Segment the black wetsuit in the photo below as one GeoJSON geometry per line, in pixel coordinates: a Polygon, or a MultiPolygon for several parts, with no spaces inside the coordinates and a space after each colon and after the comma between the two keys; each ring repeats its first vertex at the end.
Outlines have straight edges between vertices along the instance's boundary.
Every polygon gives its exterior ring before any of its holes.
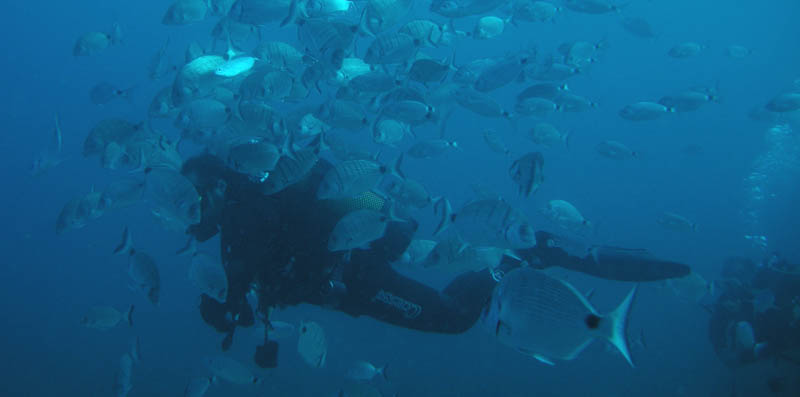
{"type": "MultiPolygon", "coordinates": [[[[415,221],[389,223],[384,237],[373,242],[368,250],[354,249],[347,261],[343,252],[332,252],[327,249],[328,238],[338,220],[353,208],[342,202],[316,199],[316,190],[324,174],[331,166],[321,160],[305,180],[273,195],[262,195],[256,185],[243,176],[227,170],[222,162],[209,155],[186,161],[183,172],[195,183],[204,199],[203,220],[188,231],[202,242],[221,231],[221,252],[229,283],[228,300],[223,305],[205,296],[201,302],[201,312],[205,321],[227,335],[222,348],[229,347],[235,327],[252,324],[252,313],[245,296],[255,284],[259,303],[259,312],[268,313],[267,308],[307,303],[328,307],[356,316],[365,315],[392,324],[416,330],[445,333],[462,333],[474,325],[496,282],[489,271],[465,273],[456,278],[442,292],[395,272],[390,266],[407,248],[417,228],[415,221]]],[[[635,251],[604,249],[601,254],[583,258],[572,256],[552,244],[552,235],[540,231],[536,248],[520,251],[519,256],[538,267],[559,266],[607,278],[644,281],[685,275],[689,271],[687,266],[653,259],[635,259],[635,251]],[[620,264],[617,274],[607,264],[615,261],[620,264]]],[[[508,269],[519,265],[519,261],[505,256],[501,268],[508,269]]]]}

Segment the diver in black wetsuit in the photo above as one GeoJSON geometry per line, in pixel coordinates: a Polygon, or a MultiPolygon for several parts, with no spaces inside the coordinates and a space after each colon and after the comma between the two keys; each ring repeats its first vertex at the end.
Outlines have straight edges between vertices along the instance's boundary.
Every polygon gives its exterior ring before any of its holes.
{"type": "MultiPolygon", "coordinates": [[[[329,252],[326,242],[337,221],[347,212],[361,208],[383,209],[384,201],[376,195],[367,194],[357,199],[333,201],[316,199],[316,190],[330,164],[321,159],[304,180],[276,194],[264,195],[255,183],[228,168],[216,157],[206,155],[187,160],[182,171],[192,181],[203,198],[203,220],[187,231],[199,241],[205,241],[217,234],[221,233],[221,253],[229,284],[227,302],[220,303],[206,296],[202,297],[200,307],[203,320],[224,334],[223,349],[230,347],[236,327],[253,325],[254,316],[245,296],[253,289],[258,299],[258,312],[266,316],[270,308],[307,303],[332,308],[355,316],[366,315],[387,323],[423,331],[460,334],[472,327],[496,283],[491,272],[471,272],[459,276],[441,292],[396,273],[389,264],[398,259],[411,242],[417,227],[414,221],[390,222],[383,237],[373,242],[369,250],[353,250],[347,262],[342,252],[329,252]]],[[[649,258],[642,251],[600,247],[584,258],[569,255],[558,246],[558,237],[538,231],[536,247],[518,251],[517,256],[536,267],[559,266],[604,278],[627,281],[649,281],[683,276],[690,272],[686,265],[649,258]]],[[[265,336],[265,343],[257,348],[255,359],[260,367],[276,366],[277,344],[265,336]]],[[[505,256],[499,270],[507,270],[520,265],[520,260],[505,256]]]]}
{"type": "Polygon", "coordinates": [[[724,263],[720,285],[722,291],[710,309],[709,337],[716,354],[724,364],[730,367],[738,367],[768,358],[782,359],[800,366],[800,265],[793,265],[775,255],[771,255],[759,264],[744,258],[731,258],[724,263]]]}

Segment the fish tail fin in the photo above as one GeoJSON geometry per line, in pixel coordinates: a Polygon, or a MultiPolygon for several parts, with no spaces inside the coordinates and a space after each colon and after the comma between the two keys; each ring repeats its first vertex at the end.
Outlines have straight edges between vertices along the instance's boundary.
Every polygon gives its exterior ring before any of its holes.
{"type": "Polygon", "coordinates": [[[401,152],[401,153],[398,157],[393,164],[390,165],[389,170],[388,170],[390,174],[398,177],[404,180],[406,179],[406,178],[400,167],[401,167],[404,157],[404,153],[401,152]]]}
{"type": "Polygon", "coordinates": [[[434,233],[434,236],[438,236],[442,232],[449,226],[452,220],[453,216],[452,212],[452,208],[448,200],[444,197],[440,197],[434,200],[434,210],[435,214],[440,214],[441,219],[434,233]]]}
{"type": "Polygon", "coordinates": [[[293,22],[297,19],[298,13],[298,0],[292,0],[290,3],[287,16],[280,22],[280,27],[283,27],[293,22]]]}
{"type": "Polygon", "coordinates": [[[129,327],[133,327],[133,315],[135,306],[132,304],[131,304],[126,314],[126,318],[125,316],[126,321],[129,326],[129,327]]]}
{"type": "Polygon", "coordinates": [[[361,35],[364,35],[372,38],[376,37],[375,33],[371,31],[368,22],[367,13],[368,7],[365,7],[362,11],[357,27],[358,31],[361,35]]]}
{"type": "Polygon", "coordinates": [[[388,364],[387,362],[379,371],[385,381],[387,381],[389,380],[388,373],[388,364]]]}
{"type": "Polygon", "coordinates": [[[294,147],[294,135],[291,131],[287,131],[287,135],[283,142],[281,150],[281,154],[286,156],[292,159],[296,159],[296,153],[294,147]]]}
{"type": "Polygon", "coordinates": [[[564,142],[567,149],[567,150],[571,150],[572,144],[572,133],[568,131],[564,133],[564,142]]]}
{"type": "Polygon", "coordinates": [[[439,135],[440,138],[444,138],[446,132],[447,126],[447,124],[450,118],[454,112],[455,111],[451,109],[446,112],[442,117],[441,116],[437,122],[437,123],[439,135]]]}
{"type": "Polygon", "coordinates": [[[634,368],[635,366],[631,358],[626,336],[627,322],[630,310],[637,288],[635,285],[618,307],[605,317],[608,319],[606,333],[605,337],[612,345],[617,348],[629,364],[634,368]]]}
{"type": "Polygon", "coordinates": [[[127,226],[126,225],[123,231],[121,241],[113,251],[113,254],[130,254],[133,250],[133,245],[131,235],[127,226]]]}
{"type": "Polygon", "coordinates": [[[176,251],[176,256],[187,256],[192,257],[196,255],[198,250],[197,249],[197,244],[195,238],[192,236],[190,236],[187,241],[185,245],[180,249],[176,251]]]}

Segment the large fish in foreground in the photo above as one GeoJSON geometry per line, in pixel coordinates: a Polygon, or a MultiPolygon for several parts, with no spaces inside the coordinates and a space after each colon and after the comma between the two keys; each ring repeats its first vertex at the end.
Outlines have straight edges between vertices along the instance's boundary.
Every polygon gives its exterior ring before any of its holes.
{"type": "Polygon", "coordinates": [[[554,359],[572,360],[597,338],[605,339],[618,349],[632,367],[633,365],[625,337],[628,313],[636,291],[635,286],[616,309],[605,315],[600,315],[586,298],[570,284],[529,267],[524,267],[508,272],[494,289],[489,305],[481,315],[481,324],[497,337],[499,341],[552,366],[554,359]]]}

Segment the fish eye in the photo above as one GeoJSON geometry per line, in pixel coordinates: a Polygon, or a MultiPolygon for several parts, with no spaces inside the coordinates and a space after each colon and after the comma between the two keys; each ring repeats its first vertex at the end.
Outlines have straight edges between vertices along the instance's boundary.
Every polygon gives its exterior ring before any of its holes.
{"type": "Polygon", "coordinates": [[[596,315],[592,314],[590,314],[586,316],[585,321],[586,324],[589,329],[597,329],[599,326],[601,318],[596,315]]]}

